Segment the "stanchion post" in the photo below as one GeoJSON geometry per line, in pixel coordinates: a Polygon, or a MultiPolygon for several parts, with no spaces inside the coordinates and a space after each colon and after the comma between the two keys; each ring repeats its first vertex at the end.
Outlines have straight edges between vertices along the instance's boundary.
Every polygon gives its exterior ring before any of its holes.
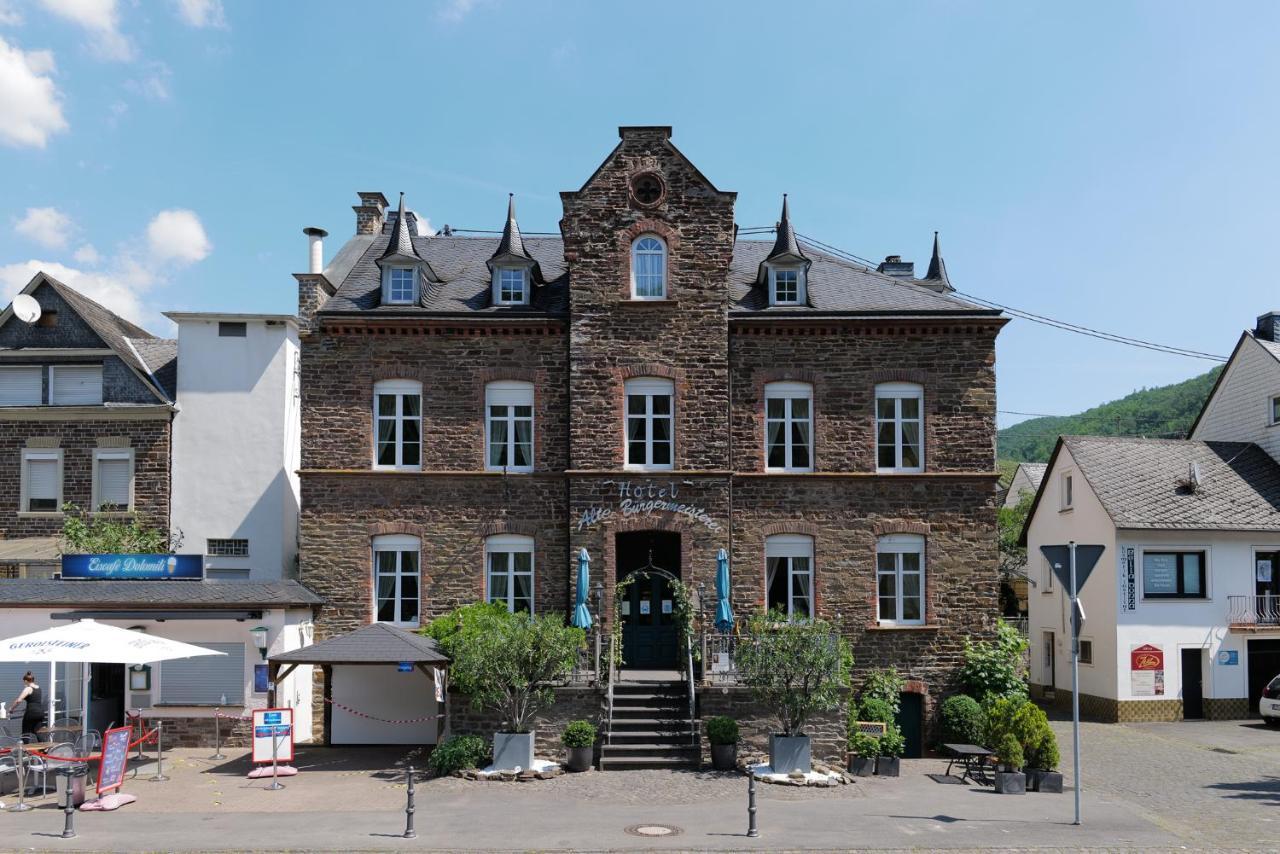
{"type": "Polygon", "coordinates": [[[758,838],[760,834],[757,825],[756,786],[756,781],[754,772],[748,767],[748,776],[749,780],[748,791],[748,827],[747,836],[750,838],[758,838]]]}
{"type": "Polygon", "coordinates": [[[214,721],[215,719],[215,753],[209,758],[212,760],[221,760],[226,758],[221,749],[220,721],[221,715],[221,707],[215,708],[214,721]]]}
{"type": "Polygon", "coordinates": [[[33,806],[25,802],[25,797],[27,770],[27,762],[23,750],[23,744],[20,739],[13,749],[17,774],[18,794],[18,803],[8,808],[12,812],[20,812],[32,810],[33,806]]]}
{"type": "MultiPolygon", "coordinates": [[[[139,763],[144,759],[142,746],[144,731],[144,722],[142,716],[142,711],[139,707],[136,718],[138,725],[138,729],[137,754],[134,760],[139,763]]],[[[91,751],[92,746],[86,737],[85,743],[91,751]]]]}
{"type": "Polygon", "coordinates": [[[156,721],[157,739],[157,765],[156,774],[150,778],[150,782],[164,782],[170,779],[163,774],[163,720],[156,721]]]}
{"type": "Polygon", "coordinates": [[[407,770],[407,790],[406,819],[406,825],[403,837],[409,839],[416,838],[416,831],[414,826],[415,804],[415,793],[414,768],[410,765],[407,770]]]}
{"type": "Polygon", "coordinates": [[[68,772],[66,776],[64,814],[64,828],[60,837],[66,839],[76,838],[73,822],[75,807],[73,803],[73,792],[75,775],[73,766],[68,766],[68,772]]]}
{"type": "Polygon", "coordinates": [[[272,783],[265,788],[268,790],[279,790],[286,787],[278,781],[278,767],[277,754],[278,736],[275,730],[275,725],[271,725],[272,729],[271,740],[272,738],[272,783]]]}

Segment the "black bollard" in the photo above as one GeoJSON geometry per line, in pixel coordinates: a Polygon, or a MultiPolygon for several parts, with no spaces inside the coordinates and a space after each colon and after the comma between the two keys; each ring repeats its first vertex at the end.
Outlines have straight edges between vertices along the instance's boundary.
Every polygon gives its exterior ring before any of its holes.
{"type": "Polygon", "coordinates": [[[414,768],[410,765],[407,770],[407,788],[406,825],[403,837],[410,839],[416,838],[416,831],[414,827],[415,801],[415,793],[414,768]]]}
{"type": "Polygon", "coordinates": [[[758,838],[760,834],[757,825],[756,788],[756,779],[753,772],[749,768],[748,773],[749,778],[748,795],[748,815],[749,821],[747,835],[750,838],[758,838]]]}
{"type": "Polygon", "coordinates": [[[163,772],[163,721],[156,721],[157,737],[157,765],[156,774],[150,778],[150,782],[164,782],[170,780],[163,772]]]}
{"type": "Polygon", "coordinates": [[[73,803],[73,796],[74,780],[79,775],[69,768],[65,778],[65,801],[64,810],[65,814],[64,827],[61,838],[67,839],[76,837],[73,822],[76,807],[73,803]]]}

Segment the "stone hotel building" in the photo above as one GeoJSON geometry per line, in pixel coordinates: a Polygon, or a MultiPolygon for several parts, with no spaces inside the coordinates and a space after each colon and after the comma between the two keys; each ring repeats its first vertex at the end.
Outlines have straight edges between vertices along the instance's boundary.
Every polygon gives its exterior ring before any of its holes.
{"type": "MultiPolygon", "coordinates": [[[[303,397],[301,581],[325,600],[316,622],[317,642],[378,621],[413,627],[461,604],[484,599],[540,613],[572,611],[576,555],[586,548],[592,580],[612,603],[615,584],[637,569],[654,566],[693,587],[713,591],[718,549],[731,557],[732,605],[739,617],[766,607],[838,621],[854,648],[857,671],[895,664],[908,678],[907,728],[918,737],[953,680],[965,636],[991,635],[996,611],[995,338],[1006,318],[955,297],[936,243],[925,278],[895,255],[873,269],[798,238],[784,197],[778,228],[763,239],[739,239],[734,194],[719,189],[673,145],[668,127],[623,127],[618,144],[578,190],[563,192],[559,237],[523,236],[510,201],[501,235],[428,234],[401,197],[395,210],[380,192],[360,193],[355,233],[325,266],[315,245],[311,272],[298,275],[303,397]]],[[[621,620],[626,667],[674,670],[680,656],[667,576],[650,572],[603,621],[621,620]]]]}

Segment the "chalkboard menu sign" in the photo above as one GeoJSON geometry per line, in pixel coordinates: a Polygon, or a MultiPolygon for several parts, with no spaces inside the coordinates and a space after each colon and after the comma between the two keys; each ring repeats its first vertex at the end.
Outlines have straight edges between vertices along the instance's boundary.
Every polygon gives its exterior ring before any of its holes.
{"type": "Polygon", "coordinates": [[[96,791],[100,794],[120,787],[123,781],[128,757],[131,729],[127,726],[108,730],[104,735],[102,754],[96,791]]]}

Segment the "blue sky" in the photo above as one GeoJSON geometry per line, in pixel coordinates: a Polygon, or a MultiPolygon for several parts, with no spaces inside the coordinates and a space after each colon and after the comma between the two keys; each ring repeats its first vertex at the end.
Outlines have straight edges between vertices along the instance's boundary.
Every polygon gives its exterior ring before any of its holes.
{"type": "MultiPolygon", "coordinates": [[[[1272,279],[1280,181],[1275,166],[1280,58],[1274,48],[1280,5],[1171,3],[979,3],[530,2],[475,0],[403,3],[273,3],[224,0],[0,0],[0,295],[7,299],[42,266],[163,334],[162,309],[292,312],[295,273],[306,267],[305,225],[328,228],[330,255],[354,227],[355,190],[406,191],[411,206],[437,227],[498,228],[507,192],[515,192],[525,231],[555,231],[560,213],[558,191],[577,188],[615,144],[619,124],[672,124],[675,142],[720,188],[738,191],[741,226],[771,225],[786,190],[798,230],[871,259],[895,253],[925,265],[933,229],[940,230],[951,279],[964,292],[1108,331],[1225,355],[1257,314],[1280,306],[1272,279]]],[[[1000,409],[1060,414],[1207,370],[1210,363],[1109,344],[1015,320],[999,337],[1000,409]]]]}

